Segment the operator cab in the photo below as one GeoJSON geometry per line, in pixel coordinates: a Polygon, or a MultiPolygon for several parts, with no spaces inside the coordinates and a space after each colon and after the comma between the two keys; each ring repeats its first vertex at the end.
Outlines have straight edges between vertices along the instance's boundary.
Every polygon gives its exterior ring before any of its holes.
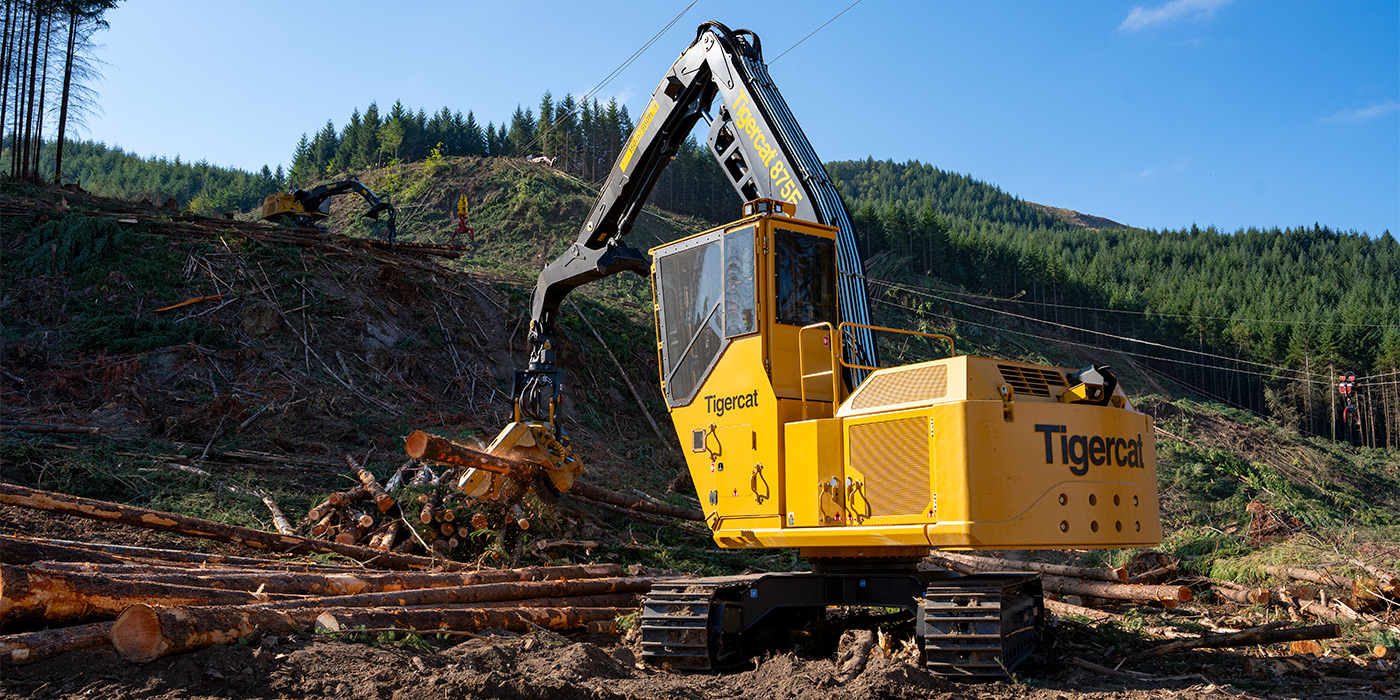
{"type": "MultiPolygon", "coordinates": [[[[736,351],[756,354],[779,403],[803,402],[802,366],[831,368],[829,344],[812,348],[799,358],[799,337],[803,328],[823,322],[834,328],[838,322],[835,228],[791,218],[789,203],[760,198],[745,205],[745,219],[652,250],[662,387],[668,406],[674,409],[702,399],[712,412],[732,410],[731,404],[753,405],[742,393],[696,397],[723,354],[735,345],[736,351]]],[[[809,382],[805,398],[822,415],[832,415],[833,386],[829,382],[809,382]]]]}

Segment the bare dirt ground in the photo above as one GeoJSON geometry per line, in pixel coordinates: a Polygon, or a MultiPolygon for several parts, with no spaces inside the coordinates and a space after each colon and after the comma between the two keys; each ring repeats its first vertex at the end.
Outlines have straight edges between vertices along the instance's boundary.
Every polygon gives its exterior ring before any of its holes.
{"type": "Polygon", "coordinates": [[[486,636],[457,643],[429,640],[425,646],[444,646],[434,653],[417,646],[355,643],[323,638],[268,638],[258,645],[214,648],[135,666],[109,653],[80,652],[9,671],[0,688],[2,698],[312,698],[329,697],[370,700],[394,698],[497,698],[554,700],[564,698],[790,698],[794,700],[904,698],[1033,698],[1047,700],[1114,698],[1343,698],[1385,697],[1374,691],[1305,675],[1255,679],[1240,672],[1245,657],[1223,652],[1198,654],[1187,672],[1141,678],[1096,673],[1069,665],[1052,653],[1040,654],[1010,682],[963,684],[932,677],[907,660],[876,651],[863,672],[844,679],[830,658],[809,658],[790,652],[756,659],[751,667],[724,673],[682,674],[637,667],[638,648],[614,637],[562,637],[545,632],[523,636],[486,636]]]}

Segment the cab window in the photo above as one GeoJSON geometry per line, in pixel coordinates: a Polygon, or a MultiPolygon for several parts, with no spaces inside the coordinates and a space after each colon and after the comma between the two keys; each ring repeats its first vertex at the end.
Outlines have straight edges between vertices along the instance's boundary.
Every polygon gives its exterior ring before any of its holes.
{"type": "Polygon", "coordinates": [[[836,271],[834,242],[828,239],[783,229],[775,229],[776,323],[803,326],[823,321],[836,321],[836,271]]]}

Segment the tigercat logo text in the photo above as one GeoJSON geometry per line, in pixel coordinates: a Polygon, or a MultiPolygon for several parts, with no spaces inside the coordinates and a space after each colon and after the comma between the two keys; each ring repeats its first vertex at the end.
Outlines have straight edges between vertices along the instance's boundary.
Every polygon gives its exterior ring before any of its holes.
{"type": "Polygon", "coordinates": [[[749,408],[757,406],[758,390],[749,393],[733,396],[716,398],[713,394],[705,397],[707,412],[713,413],[717,416],[722,416],[727,411],[742,408],[749,408]]]}
{"type": "Polygon", "coordinates": [[[733,107],[736,126],[747,134],[754,149],[758,154],[768,172],[773,190],[768,196],[779,197],[795,205],[804,198],[784,160],[779,156],[778,149],[770,143],[755,119],[752,108],[752,102],[747,94],[741,89],[733,107]]]}
{"type": "Polygon", "coordinates": [[[1034,430],[1044,435],[1046,464],[1054,464],[1056,455],[1055,445],[1059,446],[1059,463],[1070,465],[1070,471],[1077,476],[1085,476],[1090,465],[1099,466],[1105,465],[1132,468],[1144,468],[1142,435],[1138,434],[1136,439],[1108,436],[1068,435],[1066,425],[1036,424],[1034,430]],[[1058,441],[1054,439],[1056,434],[1060,435],[1058,441]]]}

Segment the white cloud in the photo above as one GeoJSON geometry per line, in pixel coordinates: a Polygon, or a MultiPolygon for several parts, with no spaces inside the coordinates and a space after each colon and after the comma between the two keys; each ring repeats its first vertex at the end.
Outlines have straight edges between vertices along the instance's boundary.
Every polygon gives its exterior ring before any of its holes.
{"type": "Polygon", "coordinates": [[[1392,100],[1381,103],[1374,104],[1364,108],[1341,110],[1329,116],[1319,119],[1324,122],[1361,122],[1381,117],[1393,112],[1400,111],[1400,103],[1392,100]]]}
{"type": "Polygon", "coordinates": [[[1155,179],[1174,174],[1186,171],[1189,166],[1189,159],[1185,157],[1179,157],[1173,162],[1167,165],[1161,166],[1152,166],[1145,168],[1137,173],[1137,177],[1141,179],[1155,179]]]}
{"type": "Polygon", "coordinates": [[[1135,7],[1121,23],[1118,30],[1131,32],[1158,25],[1186,19],[1199,21],[1209,19],[1217,9],[1229,4],[1232,0],[1172,0],[1163,5],[1151,8],[1140,6],[1135,7]]]}

